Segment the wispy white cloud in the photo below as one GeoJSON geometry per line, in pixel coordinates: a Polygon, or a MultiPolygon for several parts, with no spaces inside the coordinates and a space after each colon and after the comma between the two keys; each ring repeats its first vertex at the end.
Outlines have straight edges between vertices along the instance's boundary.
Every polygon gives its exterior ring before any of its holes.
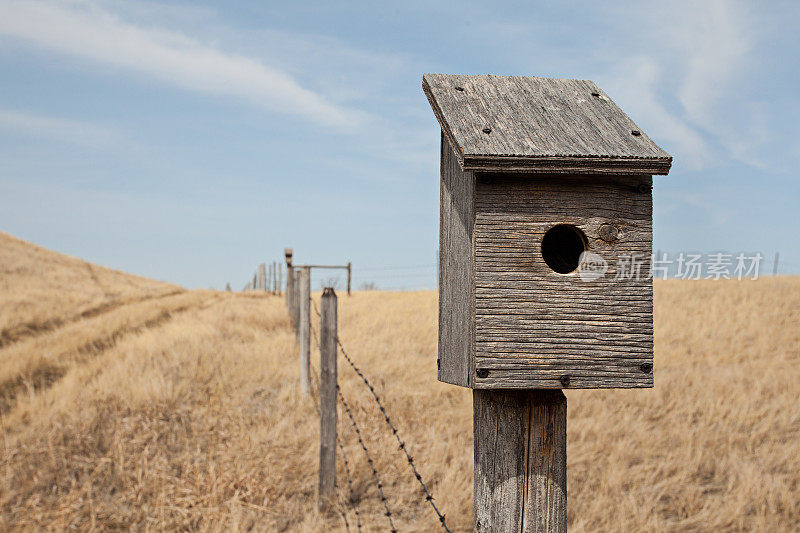
{"type": "Polygon", "coordinates": [[[87,122],[63,119],[9,110],[0,108],[0,130],[16,135],[25,135],[96,148],[106,148],[116,145],[120,145],[125,139],[123,135],[116,131],[103,126],[87,122]]]}
{"type": "Polygon", "coordinates": [[[187,90],[232,97],[253,103],[269,110],[300,115],[313,122],[334,126],[347,126],[358,122],[363,118],[359,112],[333,103],[322,95],[303,86],[290,75],[257,59],[225,51],[177,31],[127,22],[93,2],[19,1],[0,1],[0,34],[58,53],[147,75],[187,90]]]}
{"type": "Polygon", "coordinates": [[[635,56],[619,63],[614,70],[603,75],[601,83],[618,102],[625,102],[622,106],[650,135],[669,146],[680,165],[695,170],[700,169],[713,158],[713,148],[704,134],[688,121],[669,110],[659,89],[663,79],[664,74],[658,62],[651,57],[645,56],[635,56]]]}
{"type": "MultiPolygon", "coordinates": [[[[759,15],[735,0],[711,0],[705,3],[687,0],[658,6],[644,5],[632,9],[626,5],[626,26],[640,28],[635,55],[615,49],[614,54],[622,58],[607,73],[617,91],[625,96],[627,105],[632,103],[638,116],[642,116],[654,126],[653,135],[667,140],[680,150],[679,156],[695,170],[719,161],[723,158],[734,159],[754,167],[765,166],[755,153],[768,141],[763,106],[751,100],[745,108],[741,104],[741,89],[747,85],[746,80],[758,42],[759,15]]],[[[616,6],[612,8],[617,16],[622,7],[616,6]]]]}
{"type": "Polygon", "coordinates": [[[731,92],[731,83],[743,69],[753,45],[753,37],[750,25],[753,19],[741,4],[727,0],[713,0],[706,2],[682,2],[678,8],[670,11],[668,29],[663,36],[684,61],[684,72],[677,94],[680,101],[687,113],[698,125],[714,121],[716,108],[731,92]]]}
{"type": "Polygon", "coordinates": [[[746,85],[745,77],[750,72],[758,39],[759,16],[742,3],[732,0],[712,0],[707,2],[683,2],[673,11],[669,28],[663,35],[671,51],[683,60],[680,84],[677,88],[677,96],[689,121],[714,136],[726,151],[728,156],[751,166],[760,167],[765,166],[753,152],[767,141],[763,106],[751,101],[745,106],[733,104],[741,98],[740,89],[746,85]]]}

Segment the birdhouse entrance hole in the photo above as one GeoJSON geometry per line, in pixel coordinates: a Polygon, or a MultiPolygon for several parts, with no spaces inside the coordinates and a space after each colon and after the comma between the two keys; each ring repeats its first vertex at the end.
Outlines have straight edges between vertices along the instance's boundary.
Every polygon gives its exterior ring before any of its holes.
{"type": "Polygon", "coordinates": [[[554,271],[561,274],[567,274],[577,270],[580,263],[581,255],[586,250],[587,242],[586,238],[582,231],[575,226],[567,224],[559,224],[549,229],[544,235],[541,246],[542,257],[547,265],[554,271]]]}

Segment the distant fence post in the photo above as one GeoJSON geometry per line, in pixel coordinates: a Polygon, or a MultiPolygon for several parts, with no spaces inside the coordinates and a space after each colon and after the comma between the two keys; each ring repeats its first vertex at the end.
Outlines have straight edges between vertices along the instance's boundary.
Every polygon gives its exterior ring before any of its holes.
{"type": "Polygon", "coordinates": [[[291,275],[292,265],[293,250],[290,248],[286,248],[285,251],[286,277],[286,304],[291,316],[292,303],[293,293],[293,276],[291,275]]]}
{"type": "Polygon", "coordinates": [[[299,337],[300,329],[300,268],[293,268],[293,291],[292,314],[294,322],[296,339],[299,337]]]}
{"type": "Polygon", "coordinates": [[[280,294],[283,289],[282,284],[283,283],[282,278],[283,268],[282,264],[278,263],[276,263],[278,277],[277,278],[277,283],[276,287],[277,289],[277,293],[280,294]]]}
{"type": "Polygon", "coordinates": [[[252,290],[256,290],[257,288],[257,273],[254,273],[252,284],[252,290]]]}
{"type": "Polygon", "coordinates": [[[299,318],[300,370],[301,388],[304,396],[308,396],[310,389],[309,379],[310,363],[310,268],[305,267],[300,269],[299,284],[299,318]]]}
{"type": "Polygon", "coordinates": [[[259,266],[259,277],[260,281],[259,285],[259,289],[265,291],[267,290],[266,273],[266,264],[262,262],[259,266]]]}
{"type": "Polygon", "coordinates": [[[351,294],[351,280],[352,266],[351,262],[347,262],[347,295],[350,296],[351,294]]]}
{"type": "Polygon", "coordinates": [[[337,389],[337,297],[333,288],[325,288],[321,298],[320,337],[320,386],[319,390],[320,404],[320,456],[318,502],[319,510],[326,510],[332,502],[335,494],[335,457],[337,433],[337,389]]]}

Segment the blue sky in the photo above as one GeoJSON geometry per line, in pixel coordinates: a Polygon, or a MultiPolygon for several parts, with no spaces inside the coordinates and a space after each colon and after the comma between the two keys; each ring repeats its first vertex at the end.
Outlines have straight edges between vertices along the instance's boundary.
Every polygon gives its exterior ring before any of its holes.
{"type": "Polygon", "coordinates": [[[593,79],[675,160],[670,176],[655,178],[655,248],[668,251],[763,252],[770,270],[773,254],[780,250],[782,271],[800,273],[800,249],[797,238],[800,161],[797,2],[488,2],[484,3],[432,2],[126,2],[114,0],[0,1],[0,229],[43,246],[112,267],[193,287],[242,287],[259,262],[279,260],[284,246],[293,246],[300,262],[353,263],[356,284],[372,279],[381,287],[433,287],[438,233],[438,125],[419,86],[423,72],[512,74],[593,79]]]}

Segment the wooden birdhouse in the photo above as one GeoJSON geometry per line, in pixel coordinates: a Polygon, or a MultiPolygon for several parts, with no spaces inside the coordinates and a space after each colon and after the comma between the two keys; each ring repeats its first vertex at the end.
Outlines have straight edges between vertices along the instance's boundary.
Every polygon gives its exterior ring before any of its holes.
{"type": "Polygon", "coordinates": [[[650,139],[594,82],[582,80],[521,77],[425,74],[422,87],[441,126],[441,155],[439,380],[474,389],[611,388],[653,387],[653,293],[650,272],[652,233],[652,175],[668,173],[673,159],[650,139]]]}

